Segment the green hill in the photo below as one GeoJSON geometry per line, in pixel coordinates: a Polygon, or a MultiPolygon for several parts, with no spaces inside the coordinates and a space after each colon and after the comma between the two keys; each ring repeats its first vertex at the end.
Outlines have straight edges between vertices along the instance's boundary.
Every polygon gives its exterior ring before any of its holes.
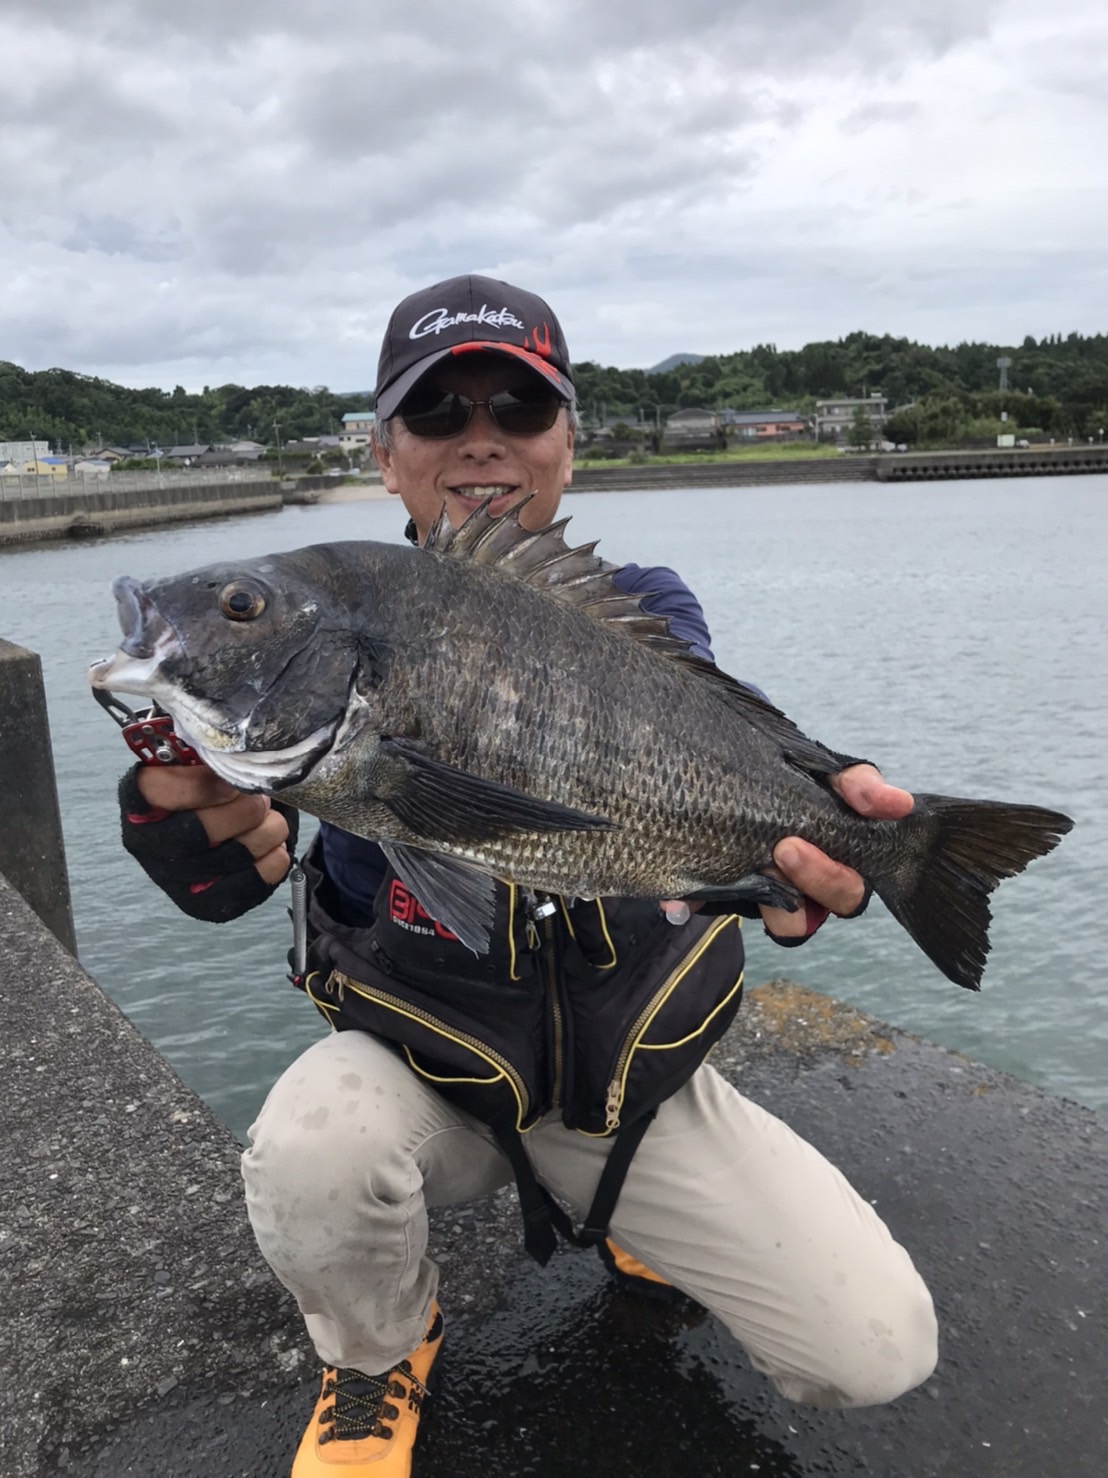
{"type": "MultiPolygon", "coordinates": [[[[812,343],[796,351],[780,351],[772,344],[715,356],[675,355],[654,370],[626,370],[586,361],[573,366],[582,420],[655,420],[683,407],[754,409],[786,407],[810,412],[818,399],[881,392],[893,406],[916,406],[899,424],[896,439],[915,441],[941,438],[954,422],[994,417],[1001,408],[1017,411],[1020,426],[1058,436],[1097,435],[1108,423],[1108,334],[1026,337],[1019,346],[970,343],[934,348],[906,339],[857,332],[838,340],[812,343]],[[999,397],[996,359],[1003,353],[1011,359],[1009,396],[999,397]]],[[[103,444],[214,442],[246,438],[273,443],[277,423],[282,441],[339,431],[343,413],[364,408],[367,397],[316,388],[222,385],[193,395],[182,389],[130,389],[62,368],[34,372],[0,361],[0,440],[42,438],[64,451],[103,444]]]]}

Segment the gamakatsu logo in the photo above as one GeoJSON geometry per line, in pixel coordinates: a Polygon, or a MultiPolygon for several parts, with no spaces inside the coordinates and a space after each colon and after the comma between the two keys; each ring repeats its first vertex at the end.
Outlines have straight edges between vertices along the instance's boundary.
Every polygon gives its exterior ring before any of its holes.
{"type": "Polygon", "coordinates": [[[459,312],[451,316],[446,308],[431,311],[416,321],[409,333],[410,339],[416,340],[445,331],[457,325],[468,323],[486,324],[492,327],[524,329],[524,324],[505,307],[491,311],[485,303],[477,313],[459,312]]]}

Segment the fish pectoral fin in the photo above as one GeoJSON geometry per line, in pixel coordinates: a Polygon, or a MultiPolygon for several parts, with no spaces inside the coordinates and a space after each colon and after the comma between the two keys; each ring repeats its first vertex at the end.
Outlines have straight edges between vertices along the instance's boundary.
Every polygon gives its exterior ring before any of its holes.
{"type": "Polygon", "coordinates": [[[786,880],[773,878],[758,872],[753,872],[728,884],[699,890],[685,896],[685,901],[701,901],[716,904],[734,903],[748,905],[762,905],[781,908],[793,913],[800,905],[803,895],[786,880]]]}
{"type": "Polygon", "coordinates": [[[611,829],[610,820],[531,796],[513,788],[468,773],[428,755],[417,742],[398,738],[382,739],[375,768],[375,797],[412,831],[430,842],[463,843],[489,841],[520,833],[546,833],[611,829]]]}
{"type": "Polygon", "coordinates": [[[432,919],[457,937],[465,946],[478,955],[487,954],[495,913],[495,880],[490,876],[469,865],[441,855],[394,843],[384,843],[381,848],[397,875],[432,919]]]}

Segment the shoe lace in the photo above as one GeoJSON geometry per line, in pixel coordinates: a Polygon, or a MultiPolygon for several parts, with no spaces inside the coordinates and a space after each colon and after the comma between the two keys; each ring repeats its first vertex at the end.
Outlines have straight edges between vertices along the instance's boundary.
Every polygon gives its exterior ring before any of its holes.
{"type": "Polygon", "coordinates": [[[417,1409],[426,1393],[425,1388],[414,1374],[407,1358],[385,1374],[371,1377],[353,1369],[339,1368],[330,1370],[324,1384],[323,1395],[335,1398],[326,1405],[319,1419],[328,1428],[320,1437],[321,1442],[336,1440],[357,1440],[373,1437],[390,1440],[394,1433],[389,1423],[399,1419],[400,1409],[393,1401],[407,1402],[417,1409]]]}

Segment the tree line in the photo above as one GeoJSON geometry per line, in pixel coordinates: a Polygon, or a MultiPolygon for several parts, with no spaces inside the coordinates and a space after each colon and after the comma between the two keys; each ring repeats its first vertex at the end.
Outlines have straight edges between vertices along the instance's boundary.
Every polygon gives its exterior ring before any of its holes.
{"type": "MultiPolygon", "coordinates": [[[[1108,335],[1056,334],[1010,347],[973,342],[933,348],[907,339],[856,332],[836,341],[815,342],[797,350],[778,350],[772,343],[676,366],[661,373],[605,367],[587,361],[573,365],[582,423],[659,422],[680,408],[792,409],[811,414],[818,399],[881,393],[898,412],[888,428],[889,439],[923,445],[956,445],[960,440],[993,433],[1002,410],[1020,431],[1058,437],[1098,435],[1108,416],[1108,335]],[[997,358],[1009,357],[1009,391],[998,391],[997,358]]],[[[47,439],[57,451],[81,451],[99,445],[159,445],[251,439],[267,444],[339,432],[343,414],[373,404],[369,395],[341,395],[323,387],[225,385],[201,391],[132,389],[62,368],[33,372],[0,361],[0,440],[47,439]]]]}
{"type": "Polygon", "coordinates": [[[42,439],[64,454],[103,446],[168,448],[173,445],[227,443],[247,438],[268,445],[311,436],[339,433],[344,413],[365,409],[373,398],[365,395],[340,395],[322,386],[310,388],[262,385],[250,388],[230,384],[191,393],[178,386],[171,392],[158,388],[130,389],[99,378],[61,369],[32,372],[10,363],[0,362],[0,441],[42,439]]]}

